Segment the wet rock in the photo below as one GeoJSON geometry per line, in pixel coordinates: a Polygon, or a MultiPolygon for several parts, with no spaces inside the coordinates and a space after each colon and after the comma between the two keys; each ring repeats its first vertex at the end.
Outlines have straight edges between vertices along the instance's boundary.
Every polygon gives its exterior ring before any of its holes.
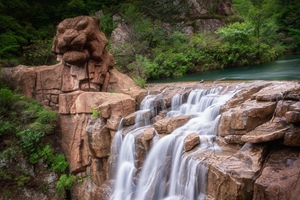
{"type": "Polygon", "coordinates": [[[192,118],[192,116],[176,116],[178,117],[173,117],[162,119],[154,123],[153,125],[155,129],[159,134],[163,134],[166,133],[168,134],[172,132],[177,128],[185,124],[188,120],[192,118]]]}
{"type": "Polygon", "coordinates": [[[275,117],[285,117],[285,113],[290,110],[291,105],[292,105],[296,102],[292,101],[289,100],[287,101],[280,100],[277,104],[275,112],[275,117]]]}
{"type": "Polygon", "coordinates": [[[258,82],[260,81],[253,83],[248,86],[244,88],[240,89],[240,91],[235,94],[231,99],[226,102],[224,106],[222,106],[221,111],[221,113],[233,108],[238,107],[243,103],[246,101],[251,99],[252,95],[256,93],[266,86],[270,85],[270,83],[264,82],[258,82]]]}
{"type": "Polygon", "coordinates": [[[158,115],[156,116],[155,117],[155,121],[158,121],[166,117],[167,113],[167,111],[163,110],[165,111],[160,111],[158,115]]]}
{"type": "Polygon", "coordinates": [[[112,180],[108,180],[106,181],[98,188],[96,192],[97,198],[97,200],[109,200],[113,192],[113,190],[114,182],[112,180]]]}
{"type": "Polygon", "coordinates": [[[300,112],[300,102],[299,101],[294,103],[290,106],[289,110],[291,111],[295,111],[300,112]]]}
{"type": "Polygon", "coordinates": [[[223,137],[227,135],[233,134],[237,133],[231,128],[230,124],[231,122],[231,116],[234,111],[235,113],[235,110],[233,109],[229,111],[227,111],[223,113],[222,114],[220,118],[220,120],[218,124],[218,135],[223,136],[223,137]]]}
{"type": "Polygon", "coordinates": [[[296,111],[289,111],[285,113],[285,115],[287,123],[299,123],[300,121],[300,112],[296,111]]]}
{"type": "Polygon", "coordinates": [[[276,118],[271,122],[267,122],[257,127],[253,130],[242,136],[241,139],[243,142],[256,143],[268,142],[276,140],[284,137],[284,136],[290,127],[288,126],[286,126],[286,122],[280,118],[276,118]]]}
{"type": "Polygon", "coordinates": [[[249,101],[244,103],[243,103],[239,110],[233,113],[232,114],[231,124],[231,128],[237,130],[244,130],[249,131],[261,124],[266,122],[266,121],[270,120],[274,112],[276,105],[276,103],[268,102],[269,103],[264,103],[253,101],[249,101]]]}
{"type": "Polygon", "coordinates": [[[269,121],[272,117],[275,110],[276,104],[275,102],[265,102],[247,101],[241,105],[241,106],[228,111],[222,114],[218,128],[218,132],[221,136],[225,136],[229,134],[236,135],[240,135],[245,134],[253,129],[257,126],[269,121]]]}
{"type": "Polygon", "coordinates": [[[300,181],[299,177],[300,171],[300,161],[299,156],[300,152],[299,149],[290,149],[278,149],[271,151],[270,155],[259,178],[255,181],[254,188],[254,194],[253,199],[258,200],[272,200],[276,199],[285,200],[290,200],[299,199],[300,193],[300,181]]]}
{"type": "Polygon", "coordinates": [[[122,115],[113,115],[107,120],[106,124],[106,128],[111,129],[109,130],[117,131],[121,120],[122,120],[122,115]]]}
{"type": "Polygon", "coordinates": [[[252,199],[254,182],[259,175],[262,166],[266,151],[266,145],[253,145],[246,143],[237,153],[233,154],[226,154],[226,152],[220,153],[220,156],[217,152],[216,158],[211,157],[207,162],[211,164],[208,173],[207,189],[207,193],[211,199],[252,199]],[[226,157],[222,159],[222,154],[225,154],[226,157]]]}
{"type": "Polygon", "coordinates": [[[150,129],[145,129],[143,133],[143,139],[144,141],[148,141],[152,140],[155,134],[155,130],[153,129],[148,128],[150,129]]]}
{"type": "Polygon", "coordinates": [[[256,100],[261,101],[278,101],[284,98],[288,94],[291,92],[291,88],[297,88],[298,86],[299,85],[295,82],[285,83],[287,82],[278,82],[278,84],[272,84],[271,86],[267,87],[264,88],[257,93],[253,96],[256,100]]]}
{"type": "Polygon", "coordinates": [[[149,121],[150,123],[150,118],[152,117],[152,113],[151,110],[142,110],[138,111],[134,113],[130,114],[124,118],[124,125],[128,126],[133,125],[136,123],[138,123],[142,124],[146,121],[149,121]]]}
{"type": "Polygon", "coordinates": [[[187,136],[185,138],[183,142],[184,142],[184,151],[186,152],[192,150],[196,145],[200,144],[200,139],[198,134],[196,133],[192,133],[187,136]]]}
{"type": "Polygon", "coordinates": [[[136,113],[132,113],[128,115],[124,118],[124,125],[128,126],[133,125],[134,125],[136,116],[136,113]]]}
{"type": "Polygon", "coordinates": [[[246,143],[241,140],[241,139],[243,135],[227,135],[224,137],[224,141],[229,144],[243,144],[246,143]]]}
{"type": "Polygon", "coordinates": [[[286,133],[284,137],[284,145],[289,146],[300,146],[300,128],[296,126],[290,126],[290,128],[286,133]]]}

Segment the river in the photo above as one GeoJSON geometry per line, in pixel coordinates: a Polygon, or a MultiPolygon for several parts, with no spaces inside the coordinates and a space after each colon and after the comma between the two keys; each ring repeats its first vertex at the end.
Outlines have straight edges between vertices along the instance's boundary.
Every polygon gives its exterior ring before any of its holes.
{"type": "Polygon", "coordinates": [[[258,65],[247,66],[235,68],[220,69],[211,71],[188,74],[180,77],[163,79],[153,80],[148,81],[148,83],[156,83],[177,82],[200,81],[230,80],[300,80],[300,54],[293,54],[281,56],[276,60],[269,63],[258,65]]]}

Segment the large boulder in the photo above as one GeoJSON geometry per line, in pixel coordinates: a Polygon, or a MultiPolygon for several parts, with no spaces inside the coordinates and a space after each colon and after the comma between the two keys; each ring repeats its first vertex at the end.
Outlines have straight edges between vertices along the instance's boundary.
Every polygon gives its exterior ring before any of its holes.
{"type": "Polygon", "coordinates": [[[284,137],[284,136],[289,129],[291,127],[287,126],[286,125],[286,121],[281,119],[282,118],[276,118],[271,122],[267,122],[257,127],[253,130],[242,136],[241,139],[243,142],[256,143],[270,142],[284,137]]]}
{"type": "Polygon", "coordinates": [[[256,127],[270,120],[272,117],[276,107],[276,102],[265,102],[247,101],[239,107],[229,110],[222,114],[218,128],[218,132],[221,136],[225,136],[230,134],[235,135],[242,135],[252,130],[256,127]]]}
{"type": "Polygon", "coordinates": [[[160,134],[169,134],[175,130],[176,128],[180,127],[185,124],[188,120],[192,118],[192,116],[188,115],[186,116],[181,116],[173,117],[162,119],[154,123],[153,125],[156,131],[160,134]]]}
{"type": "Polygon", "coordinates": [[[265,145],[252,145],[247,143],[235,154],[223,152],[217,153],[216,157],[209,156],[207,162],[211,164],[208,171],[207,192],[209,198],[214,199],[237,199],[252,200],[253,189],[255,180],[259,176],[267,150],[265,145]]]}
{"type": "Polygon", "coordinates": [[[284,148],[283,148],[271,151],[260,176],[255,182],[254,187],[254,195],[253,199],[258,200],[292,200],[299,199],[300,195],[300,180],[299,176],[300,172],[300,168],[299,149],[284,148]]]}
{"type": "Polygon", "coordinates": [[[200,139],[198,134],[196,133],[192,133],[188,135],[187,135],[184,140],[184,151],[186,152],[192,150],[196,145],[200,144],[200,139]]]}

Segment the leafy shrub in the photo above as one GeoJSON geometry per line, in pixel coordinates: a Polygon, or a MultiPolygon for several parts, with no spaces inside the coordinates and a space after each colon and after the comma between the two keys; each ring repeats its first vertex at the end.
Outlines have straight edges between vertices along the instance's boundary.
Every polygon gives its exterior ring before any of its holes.
{"type": "Polygon", "coordinates": [[[30,45],[26,46],[23,47],[23,54],[20,61],[21,62],[27,65],[49,65],[54,64],[57,62],[55,56],[51,51],[52,41],[52,39],[48,40],[32,40],[30,45]]]}
{"type": "Polygon", "coordinates": [[[47,163],[51,164],[53,162],[54,158],[54,151],[51,147],[50,145],[46,145],[46,146],[39,148],[37,152],[38,152],[39,157],[43,158],[43,160],[47,163]]]}
{"type": "Polygon", "coordinates": [[[106,36],[110,36],[112,32],[117,26],[113,21],[113,18],[111,13],[105,13],[105,14],[102,12],[96,12],[96,17],[100,19],[100,27],[103,32],[106,36]]]}
{"type": "Polygon", "coordinates": [[[71,174],[72,175],[62,174],[56,184],[56,188],[60,194],[66,191],[66,190],[70,190],[76,179],[76,176],[71,174]]]}
{"type": "Polygon", "coordinates": [[[28,176],[20,175],[22,176],[18,176],[18,177],[14,179],[17,181],[18,186],[23,186],[32,179],[28,176]]]}
{"type": "Polygon", "coordinates": [[[34,152],[35,153],[31,153],[28,159],[31,164],[35,164],[39,161],[38,160],[40,157],[38,153],[34,152]]]}
{"type": "Polygon", "coordinates": [[[1,152],[0,156],[1,160],[5,162],[6,161],[11,160],[9,159],[14,159],[16,155],[20,153],[19,149],[17,148],[19,147],[13,147],[11,146],[7,148],[1,152]]]}
{"type": "Polygon", "coordinates": [[[253,37],[254,33],[254,28],[252,24],[245,22],[241,23],[239,22],[235,22],[237,23],[230,24],[224,27],[218,29],[216,32],[219,36],[224,42],[235,43],[240,42],[244,43],[248,43],[251,42],[251,37],[253,37]]]}
{"type": "Polygon", "coordinates": [[[141,88],[145,88],[146,84],[146,79],[145,79],[141,77],[135,77],[137,78],[133,77],[133,79],[137,85],[141,87],[141,88]]]}
{"type": "Polygon", "coordinates": [[[8,173],[6,169],[1,167],[0,170],[0,181],[8,181],[12,180],[12,178],[10,174],[8,173]]]}
{"type": "Polygon", "coordinates": [[[42,137],[44,136],[43,132],[36,132],[29,129],[27,129],[17,132],[17,136],[19,137],[19,141],[22,148],[29,154],[34,152],[35,150],[36,152],[37,145],[38,145],[41,138],[42,137]]]}
{"type": "Polygon", "coordinates": [[[69,165],[67,161],[66,160],[65,156],[62,154],[57,154],[57,155],[53,157],[52,165],[51,166],[53,170],[53,171],[61,173],[64,173],[67,169],[69,165]]]}
{"type": "Polygon", "coordinates": [[[1,88],[0,91],[0,107],[4,109],[5,108],[10,107],[14,101],[14,95],[12,91],[10,89],[6,88],[1,88]]]}
{"type": "Polygon", "coordinates": [[[36,121],[32,123],[28,126],[28,130],[29,129],[33,132],[40,133],[40,136],[43,137],[43,136],[52,132],[54,128],[51,124],[44,124],[37,121],[36,121]]]}
{"type": "Polygon", "coordinates": [[[100,117],[101,116],[101,112],[100,114],[99,110],[95,109],[91,109],[92,113],[92,115],[90,116],[95,117],[100,117]]]}
{"type": "Polygon", "coordinates": [[[39,131],[45,133],[43,134],[47,134],[51,132],[54,128],[58,119],[57,113],[51,110],[44,109],[37,112],[37,118],[34,123],[33,123],[28,127],[32,130],[35,131],[39,131]]]}
{"type": "Polygon", "coordinates": [[[8,135],[14,132],[15,128],[13,124],[10,122],[3,119],[2,118],[0,115],[0,136],[5,134],[8,135]]]}
{"type": "Polygon", "coordinates": [[[30,163],[35,164],[37,163],[38,159],[43,159],[44,162],[51,166],[51,168],[54,172],[63,173],[67,170],[69,164],[68,163],[64,155],[62,154],[55,154],[53,149],[50,145],[46,145],[38,148],[37,151],[31,154],[30,153],[29,159],[30,163]]]}

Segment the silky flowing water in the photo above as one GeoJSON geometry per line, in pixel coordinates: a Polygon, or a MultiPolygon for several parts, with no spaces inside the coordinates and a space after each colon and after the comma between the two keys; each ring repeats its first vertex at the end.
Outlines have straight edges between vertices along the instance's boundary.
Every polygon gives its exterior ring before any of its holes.
{"type": "Polygon", "coordinates": [[[144,162],[141,172],[137,171],[135,159],[135,139],[138,135],[142,134],[144,130],[151,127],[152,122],[150,118],[146,119],[144,113],[151,112],[152,116],[156,116],[158,111],[166,109],[163,103],[162,98],[163,93],[158,95],[148,95],[141,104],[140,111],[136,111],[136,121],[131,131],[123,136],[124,129],[121,125],[113,140],[112,154],[118,157],[117,172],[113,194],[110,200],[158,200],[177,199],[198,200],[205,199],[206,194],[207,168],[202,160],[192,156],[204,150],[212,149],[217,151],[219,148],[215,141],[216,139],[216,133],[215,129],[219,119],[219,110],[222,105],[233,96],[234,91],[226,92],[226,88],[219,87],[214,89],[208,90],[197,89],[190,92],[186,101],[180,93],[177,93],[172,100],[171,110],[167,112],[167,117],[172,117],[182,115],[192,115],[193,117],[184,125],[178,128],[168,135],[154,142],[144,162]],[[183,147],[185,137],[192,133],[198,133],[201,143],[192,153],[186,154],[183,147]],[[160,105],[159,108],[153,105],[160,105]]]}

